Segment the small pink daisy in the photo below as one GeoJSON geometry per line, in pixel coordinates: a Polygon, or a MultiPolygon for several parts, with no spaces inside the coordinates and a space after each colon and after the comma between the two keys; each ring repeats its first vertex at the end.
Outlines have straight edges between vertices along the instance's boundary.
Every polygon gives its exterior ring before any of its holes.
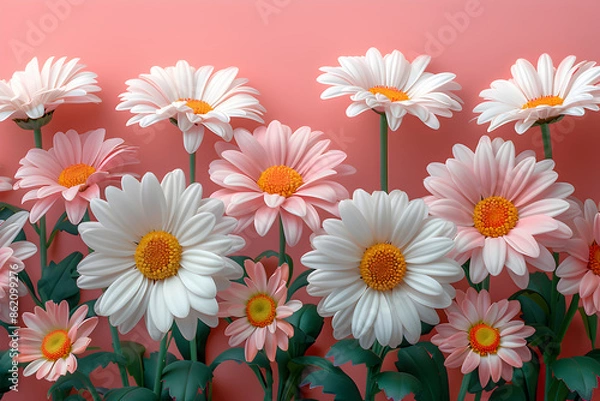
{"type": "Polygon", "coordinates": [[[479,294],[474,288],[469,288],[466,293],[457,290],[456,300],[445,311],[448,318],[448,323],[439,324],[436,328],[438,333],[432,337],[431,341],[443,352],[449,354],[445,362],[445,366],[451,368],[461,367],[461,373],[467,374],[479,367],[479,381],[484,388],[491,378],[493,382],[497,382],[502,378],[507,381],[512,380],[513,368],[521,368],[523,364],[531,359],[531,352],[527,346],[526,338],[534,334],[535,329],[526,325],[521,320],[511,320],[520,313],[520,305],[518,301],[503,300],[492,303],[488,291],[482,290],[479,294]]]}
{"type": "Polygon", "coordinates": [[[273,121],[266,127],[262,126],[256,129],[253,134],[243,129],[234,129],[234,137],[239,147],[224,143],[217,144],[217,151],[222,159],[211,162],[209,170],[211,180],[224,188],[213,193],[211,197],[220,199],[226,204],[226,214],[238,218],[239,222],[237,230],[241,231],[253,222],[257,233],[261,236],[266,235],[278,216],[281,216],[287,244],[294,246],[302,235],[303,220],[313,232],[320,228],[320,218],[317,212],[317,207],[336,215],[338,201],[349,196],[348,192],[342,185],[335,181],[339,176],[353,173],[354,169],[349,166],[341,164],[347,157],[343,151],[329,149],[330,140],[324,138],[322,132],[313,131],[308,127],[301,127],[294,132],[287,126],[283,125],[278,121],[273,121]]]}
{"type": "Polygon", "coordinates": [[[286,283],[289,277],[288,265],[284,264],[278,267],[268,280],[263,265],[259,263],[254,263],[250,260],[245,260],[245,268],[248,275],[244,280],[246,285],[234,283],[226,290],[220,293],[221,299],[219,316],[224,317],[234,316],[239,318],[226,328],[225,334],[229,336],[229,346],[236,346],[245,341],[245,357],[248,362],[252,361],[259,350],[265,349],[268,359],[274,362],[277,349],[288,350],[288,339],[293,336],[294,332],[293,326],[284,320],[302,307],[302,303],[297,300],[292,300],[286,303],[287,293],[286,283]]]}
{"type": "Polygon", "coordinates": [[[18,180],[14,185],[15,189],[23,188],[32,189],[23,196],[22,202],[36,200],[31,210],[30,219],[32,223],[37,222],[61,197],[65,202],[65,207],[69,221],[77,225],[82,219],[89,203],[92,199],[100,197],[100,185],[117,181],[126,173],[120,172],[121,167],[137,163],[137,148],[123,144],[123,140],[119,138],[105,139],[105,129],[99,129],[79,135],[75,130],[70,130],[65,133],[59,132],[54,135],[52,148],[47,151],[42,149],[31,149],[20,162],[21,166],[15,175],[18,180]]]}
{"type": "Polygon", "coordinates": [[[46,310],[36,306],[33,313],[27,312],[23,314],[23,320],[27,327],[20,330],[19,356],[17,358],[20,363],[31,362],[24,370],[24,376],[30,376],[35,373],[38,380],[45,379],[49,381],[55,381],[68,372],[73,373],[77,368],[77,360],[74,355],[83,353],[91,341],[89,336],[96,326],[98,321],[97,317],[85,319],[88,311],[87,305],[83,305],[76,310],[69,319],[69,307],[67,302],[63,300],[58,306],[52,300],[45,303],[46,310]]]}
{"type": "Polygon", "coordinates": [[[13,242],[27,221],[28,213],[23,211],[14,214],[4,221],[0,221],[0,320],[15,324],[18,317],[16,311],[11,310],[11,305],[9,301],[12,289],[16,290],[17,296],[24,296],[27,292],[25,285],[19,279],[17,287],[10,287],[15,283],[14,279],[16,274],[22,271],[25,267],[23,260],[32,256],[36,253],[37,249],[33,243],[26,241],[21,241],[13,242]]]}
{"type": "Polygon", "coordinates": [[[561,250],[569,255],[561,262],[556,271],[557,276],[561,278],[557,286],[558,291],[565,295],[579,293],[586,315],[592,315],[600,311],[600,214],[597,206],[592,199],[587,199],[583,206],[583,214],[573,219],[574,233],[573,238],[565,242],[565,246],[561,250]]]}
{"type": "Polygon", "coordinates": [[[477,284],[489,275],[498,276],[506,266],[511,277],[520,288],[527,287],[529,277],[526,262],[543,271],[554,271],[555,263],[549,248],[573,235],[571,229],[558,218],[568,210],[571,204],[565,199],[575,190],[571,184],[556,182],[558,177],[552,160],[537,161],[533,152],[524,152],[516,155],[513,142],[497,138],[492,141],[489,137],[483,136],[474,152],[463,145],[455,145],[453,149],[454,158],[448,159],[445,164],[432,162],[427,169],[430,175],[423,183],[432,195],[425,198],[431,214],[449,220],[457,225],[455,255],[458,262],[462,264],[470,258],[470,279],[477,284]]]}

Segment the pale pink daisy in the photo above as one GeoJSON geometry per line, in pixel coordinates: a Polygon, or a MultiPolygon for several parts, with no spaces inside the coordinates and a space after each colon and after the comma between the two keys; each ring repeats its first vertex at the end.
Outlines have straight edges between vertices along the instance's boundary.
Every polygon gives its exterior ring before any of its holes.
{"type": "Polygon", "coordinates": [[[23,271],[25,266],[23,261],[36,253],[37,249],[33,243],[26,241],[14,241],[27,221],[28,213],[23,210],[12,215],[4,221],[0,221],[0,320],[15,325],[18,318],[18,311],[15,311],[10,302],[12,293],[23,297],[27,292],[26,288],[21,280],[15,280],[19,272],[23,271]],[[15,283],[18,285],[14,288],[15,283]]]}
{"type": "Polygon", "coordinates": [[[371,109],[381,113],[385,113],[389,127],[393,131],[398,130],[404,116],[408,114],[415,116],[431,129],[438,129],[440,125],[437,116],[451,117],[453,111],[460,111],[462,100],[452,92],[462,87],[454,81],[455,74],[446,72],[436,74],[424,71],[432,57],[425,55],[421,55],[411,62],[407,61],[403,54],[397,50],[383,57],[377,48],[370,48],[365,56],[339,57],[340,67],[320,67],[324,73],[317,78],[318,82],[331,86],[320,95],[323,100],[348,95],[353,102],[346,110],[347,117],[353,117],[371,109]]]}
{"type": "Polygon", "coordinates": [[[187,61],[179,60],[176,65],[164,68],[153,66],[148,74],[142,74],[139,78],[127,80],[128,87],[127,92],[120,94],[121,102],[115,109],[120,110],[129,110],[135,115],[127,121],[128,126],[138,123],[142,127],[147,127],[157,122],[170,119],[175,122],[183,134],[184,147],[189,154],[196,152],[203,139],[205,128],[227,141],[231,140],[233,132],[230,122],[231,118],[244,118],[263,123],[262,117],[265,109],[254,96],[259,94],[258,90],[244,85],[249,81],[244,78],[236,78],[239,69],[230,67],[217,71],[213,74],[214,66],[203,66],[197,69],[189,65],[187,61]]]}
{"type": "Polygon", "coordinates": [[[11,191],[13,188],[12,180],[10,177],[0,176],[0,192],[9,191],[11,191]]]}
{"type": "Polygon", "coordinates": [[[86,66],[79,63],[79,59],[73,59],[67,62],[65,57],[54,61],[54,57],[50,57],[40,69],[37,58],[34,57],[27,65],[24,71],[16,71],[9,81],[0,80],[0,122],[9,118],[23,120],[38,119],[55,110],[59,105],[69,103],[99,103],[101,99],[91,93],[100,91],[99,87],[95,85],[97,74],[90,72],[82,71],[86,66]]]}
{"type": "Polygon", "coordinates": [[[513,320],[520,312],[520,304],[517,300],[509,301],[505,299],[492,303],[488,291],[482,290],[479,294],[474,288],[469,288],[466,293],[457,290],[456,299],[445,311],[449,321],[436,326],[437,334],[432,337],[431,342],[439,347],[442,352],[450,354],[444,363],[446,367],[452,368],[461,367],[462,374],[467,374],[478,368],[479,378],[482,387],[486,386],[490,379],[494,382],[498,382],[501,378],[507,381],[512,379],[514,368],[520,368],[523,364],[531,359],[531,352],[527,345],[526,339],[535,333],[535,329],[524,324],[522,320],[513,320]]]}
{"type": "Polygon", "coordinates": [[[45,379],[52,382],[57,380],[60,376],[64,376],[67,372],[72,373],[77,369],[77,360],[75,355],[83,353],[91,341],[89,336],[99,322],[97,317],[86,318],[88,306],[83,304],[69,318],[69,305],[64,299],[58,306],[52,301],[45,302],[45,310],[37,306],[34,309],[34,313],[26,312],[22,316],[24,324],[28,327],[20,329],[19,334],[20,339],[19,348],[20,355],[16,358],[20,363],[31,362],[24,370],[24,376],[30,376],[35,373],[38,380],[45,379]]]}
{"type": "Polygon", "coordinates": [[[303,230],[303,221],[314,232],[320,229],[320,219],[316,207],[337,215],[337,202],[348,197],[348,192],[342,185],[335,181],[340,176],[353,173],[355,169],[341,163],[347,158],[343,151],[329,149],[330,141],[324,137],[322,132],[312,130],[308,127],[300,127],[294,132],[287,126],[273,120],[267,127],[262,126],[256,129],[253,134],[243,129],[236,129],[233,134],[238,146],[222,143],[217,144],[217,151],[222,159],[211,162],[209,170],[211,180],[224,188],[213,193],[211,197],[220,199],[226,204],[226,214],[238,218],[239,222],[237,230],[241,231],[253,222],[257,233],[261,236],[266,235],[279,215],[281,217],[287,243],[292,246],[298,242],[303,230]]]}
{"type": "Polygon", "coordinates": [[[98,129],[79,135],[75,130],[70,130],[65,133],[59,132],[54,135],[52,149],[46,150],[34,148],[20,161],[21,166],[15,175],[18,180],[14,185],[15,189],[30,189],[23,197],[22,202],[36,201],[31,210],[30,221],[35,224],[59,199],[63,199],[69,221],[77,225],[82,219],[91,200],[100,197],[102,187],[110,183],[117,182],[124,174],[122,167],[138,163],[136,147],[124,145],[123,139],[117,138],[105,139],[105,129],[98,129]]]}
{"type": "Polygon", "coordinates": [[[286,302],[287,296],[287,289],[286,284],[289,277],[289,270],[287,264],[280,265],[268,279],[263,264],[245,260],[245,267],[248,277],[244,278],[245,285],[234,283],[226,290],[219,294],[223,300],[220,304],[219,316],[224,317],[238,317],[225,329],[225,334],[229,336],[229,345],[233,347],[245,341],[245,358],[249,362],[254,359],[259,350],[264,349],[269,360],[274,362],[277,348],[287,351],[288,347],[288,339],[293,336],[294,332],[293,326],[284,320],[302,307],[302,303],[296,299],[286,302]]]}
{"type": "Polygon", "coordinates": [[[597,206],[593,200],[587,199],[584,204],[582,214],[573,220],[574,230],[573,238],[565,242],[565,246],[561,250],[569,255],[561,262],[556,271],[556,275],[560,278],[557,288],[559,292],[565,295],[579,293],[586,315],[592,315],[600,311],[600,215],[597,206]]]}
{"type": "Polygon", "coordinates": [[[432,162],[427,169],[430,175],[423,183],[432,195],[425,198],[432,215],[444,218],[455,223],[457,227],[455,255],[460,264],[470,258],[470,277],[473,282],[479,283],[489,275],[498,276],[506,266],[511,277],[519,287],[526,288],[529,278],[526,262],[543,271],[553,271],[556,263],[547,247],[570,238],[572,233],[569,227],[557,218],[570,207],[566,199],[574,190],[573,185],[556,182],[558,176],[554,169],[554,162],[549,159],[537,162],[533,152],[524,152],[515,156],[514,143],[497,138],[492,141],[485,135],[480,140],[475,152],[463,145],[455,145],[453,149],[454,158],[448,159],[445,164],[432,162]]]}
{"type": "Polygon", "coordinates": [[[594,62],[583,61],[575,64],[576,57],[571,55],[562,60],[558,67],[554,67],[551,57],[547,54],[543,54],[538,58],[537,68],[525,59],[518,59],[511,68],[512,78],[508,80],[501,79],[492,82],[491,88],[483,90],[479,95],[486,100],[476,106],[473,111],[480,114],[477,121],[479,125],[489,122],[488,132],[510,122],[515,122],[515,130],[518,134],[522,134],[535,124],[551,123],[561,116],[567,115],[580,116],[584,115],[586,109],[594,111],[599,111],[600,95],[600,67],[594,62]]]}

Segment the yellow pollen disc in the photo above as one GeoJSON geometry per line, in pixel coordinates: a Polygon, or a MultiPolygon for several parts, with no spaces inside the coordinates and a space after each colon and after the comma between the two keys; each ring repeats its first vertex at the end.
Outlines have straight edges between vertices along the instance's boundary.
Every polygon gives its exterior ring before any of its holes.
{"type": "Polygon", "coordinates": [[[543,96],[536,99],[531,100],[522,106],[522,109],[526,109],[533,108],[544,105],[549,106],[558,106],[562,105],[565,100],[558,96],[543,96]]]}
{"type": "Polygon", "coordinates": [[[276,311],[277,305],[274,299],[267,294],[259,293],[250,298],[246,304],[246,314],[248,321],[252,326],[261,328],[269,326],[274,320],[276,316],[276,311]]]}
{"type": "Polygon", "coordinates": [[[89,176],[93,174],[97,170],[93,167],[83,163],[79,163],[70,166],[64,169],[60,174],[58,178],[58,183],[62,186],[70,188],[74,186],[86,183],[89,176]]]}
{"type": "Polygon", "coordinates": [[[380,291],[386,291],[394,288],[401,283],[406,270],[406,263],[403,255],[398,248],[390,244],[385,243],[381,243],[369,247],[364,253],[359,267],[362,280],[371,288],[380,291]]]}
{"type": "Polygon", "coordinates": [[[500,337],[499,330],[484,323],[479,323],[472,327],[469,331],[470,348],[475,352],[483,356],[496,353],[500,344],[500,337]]]}
{"type": "Polygon", "coordinates": [[[287,198],[293,195],[296,191],[303,183],[302,176],[294,169],[284,165],[278,165],[276,166],[271,166],[262,172],[257,182],[258,185],[261,190],[270,194],[278,194],[287,198]]]}
{"type": "Polygon", "coordinates": [[[186,101],[186,106],[190,107],[193,110],[194,114],[207,114],[208,112],[213,110],[212,106],[206,102],[201,100],[192,99],[188,98],[183,98],[185,99],[179,99],[179,101],[186,101]]]}
{"type": "Polygon", "coordinates": [[[66,330],[62,329],[58,329],[49,333],[43,338],[41,348],[42,353],[47,360],[54,361],[66,357],[70,354],[72,345],[66,330]]]}
{"type": "Polygon", "coordinates": [[[482,234],[487,237],[498,237],[508,234],[512,228],[514,228],[518,220],[518,211],[511,201],[499,196],[492,196],[482,200],[475,206],[473,215],[474,227],[482,234]]]}
{"type": "Polygon", "coordinates": [[[600,246],[594,241],[589,248],[589,253],[588,268],[596,275],[600,276],[600,246]]]}
{"type": "Polygon", "coordinates": [[[383,86],[376,86],[369,89],[372,94],[376,94],[378,93],[383,95],[387,97],[392,102],[409,100],[409,96],[404,92],[393,87],[383,86]]]}
{"type": "Polygon", "coordinates": [[[138,245],[134,256],[137,267],[144,276],[151,280],[162,280],[175,275],[179,269],[182,249],[176,237],[169,233],[162,231],[152,231],[144,236],[140,241],[138,245]]]}

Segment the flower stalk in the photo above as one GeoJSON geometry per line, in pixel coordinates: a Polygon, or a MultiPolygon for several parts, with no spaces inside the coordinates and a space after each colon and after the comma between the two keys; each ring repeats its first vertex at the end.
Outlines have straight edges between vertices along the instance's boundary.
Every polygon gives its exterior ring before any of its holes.
{"type": "Polygon", "coordinates": [[[385,113],[380,113],[380,189],[383,191],[388,192],[388,124],[387,119],[385,113]]]}

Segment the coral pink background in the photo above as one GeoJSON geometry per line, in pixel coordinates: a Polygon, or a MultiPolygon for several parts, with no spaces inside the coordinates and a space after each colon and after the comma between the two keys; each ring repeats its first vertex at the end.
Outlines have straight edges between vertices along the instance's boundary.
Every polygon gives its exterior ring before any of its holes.
{"type": "MultiPolygon", "coordinates": [[[[406,118],[399,131],[390,134],[390,188],[401,188],[412,198],[427,195],[422,183],[428,162],[448,159],[453,143],[464,143],[473,148],[487,128],[476,124],[471,110],[480,100],[477,94],[495,79],[510,77],[509,67],[521,56],[535,62],[540,54],[547,51],[556,63],[571,53],[579,59],[600,60],[597,17],[600,7],[597,1],[581,0],[568,4],[562,1],[414,0],[365,1],[333,0],[323,2],[314,0],[186,1],[48,0],[3,2],[0,14],[0,78],[7,79],[35,55],[44,60],[50,56],[80,57],[89,70],[99,74],[101,105],[70,105],[59,109],[52,123],[43,129],[46,149],[54,132],[75,128],[79,133],[100,127],[106,128],[110,137],[118,136],[141,148],[141,162],[135,172],[153,171],[160,177],[177,166],[187,170],[187,158],[178,129],[165,122],[145,129],[124,126],[131,114],[115,111],[117,95],[126,89],[125,80],[149,71],[152,65],[168,66],[183,58],[196,67],[207,64],[222,68],[233,65],[261,92],[260,100],[267,110],[266,121],[277,119],[294,128],[304,125],[326,132],[335,147],[348,153],[348,162],[358,168],[358,174],[343,181],[350,191],[360,187],[370,192],[378,188],[378,117],[370,112],[350,120],[344,114],[348,98],[322,101],[319,96],[324,87],[316,82],[319,66],[336,65],[339,55],[362,55],[373,45],[385,53],[397,48],[410,59],[425,52],[433,57],[429,72],[453,71],[463,88],[464,110],[451,119],[441,119],[440,131],[431,131],[413,117],[406,118]]],[[[554,152],[560,179],[576,185],[576,197],[600,199],[600,187],[597,183],[600,114],[588,112],[583,118],[567,118],[553,126],[554,152]]],[[[214,387],[215,401],[236,400],[263,400],[257,382],[247,367],[230,362],[217,369],[214,387]]],[[[14,175],[20,159],[33,144],[32,136],[9,121],[0,124],[0,175],[14,175]]],[[[490,134],[515,141],[518,150],[532,149],[543,158],[540,132],[535,129],[520,137],[509,124],[490,134]]],[[[208,179],[208,165],[216,156],[214,149],[215,135],[207,134],[198,156],[198,177],[208,194],[217,189],[208,179]]],[[[50,384],[22,377],[18,393],[7,394],[7,400],[43,400],[50,384]]],[[[563,355],[588,352],[589,344],[577,315],[565,341],[563,355]]],[[[246,254],[254,256],[263,250],[276,247],[276,234],[261,238],[249,233],[246,254]]],[[[491,281],[493,297],[497,300],[515,291],[515,287],[505,275],[491,281]]],[[[94,372],[95,384],[105,387],[120,386],[115,369],[94,372]]],[[[312,352],[324,356],[333,340],[328,319],[324,332],[312,352]]],[[[209,360],[227,347],[220,327],[210,339],[209,360]]],[[[61,257],[74,247],[82,248],[75,239],[63,237],[50,256],[61,257]]],[[[109,347],[106,319],[94,333],[93,346],[109,347]]],[[[140,326],[124,338],[144,343],[152,350],[157,349],[140,326]]],[[[290,251],[300,269],[299,257],[309,249],[307,233],[298,245],[290,251]]],[[[360,367],[343,366],[363,387],[365,371],[360,367]]],[[[451,373],[452,399],[457,396],[461,375],[454,369],[451,373]]],[[[0,200],[18,204],[21,194],[2,194],[0,200]]],[[[22,298],[21,313],[32,309],[31,301],[22,298]]],[[[234,121],[234,126],[255,127],[255,123],[234,121]]],[[[313,398],[334,399],[313,389],[313,398]]],[[[392,354],[385,367],[393,369],[392,354]]],[[[36,276],[34,260],[29,269],[36,276]]],[[[303,300],[312,301],[303,291],[303,300]]]]}

